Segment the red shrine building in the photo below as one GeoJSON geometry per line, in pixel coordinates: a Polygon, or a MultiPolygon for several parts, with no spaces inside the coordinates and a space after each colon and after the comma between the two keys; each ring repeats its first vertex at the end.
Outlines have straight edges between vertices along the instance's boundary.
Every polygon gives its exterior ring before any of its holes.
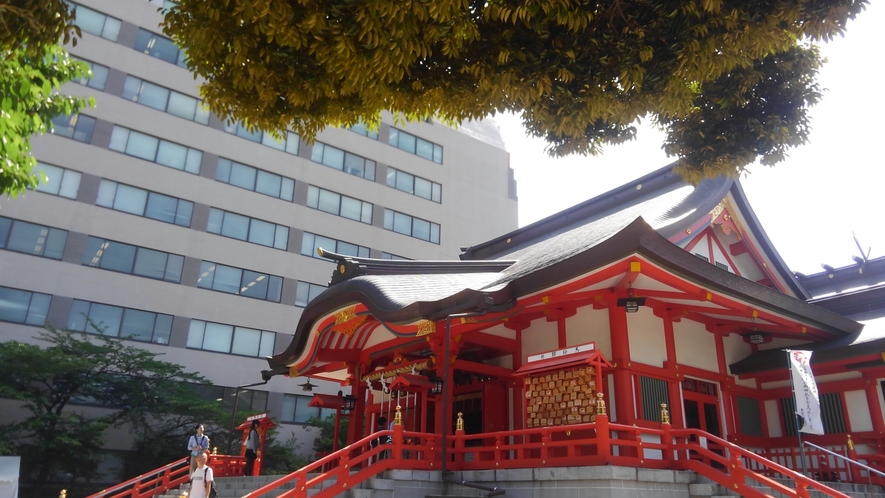
{"type": "MultiPolygon", "coordinates": [[[[800,471],[797,431],[786,349],[811,350],[826,434],[801,438],[879,469],[885,466],[881,445],[884,433],[882,380],[885,376],[885,328],[876,321],[883,307],[882,286],[815,299],[813,294],[841,291],[854,283],[873,284],[885,273],[879,260],[809,276],[791,273],[761,228],[737,179],[721,178],[689,186],[667,167],[536,223],[464,250],[459,261],[397,261],[356,258],[323,252],[335,265],[329,288],[307,304],[288,349],[270,359],[265,375],[307,376],[338,381],[352,393],[344,399],[352,415],[347,441],[355,445],[378,429],[377,419],[385,416],[397,441],[421,446],[395,455],[388,467],[477,469],[614,463],[675,468],[678,457],[719,470],[739,485],[734,462],[763,475],[787,471],[753,458],[754,454],[794,471],[800,471]]],[[[865,471],[848,468],[838,459],[809,450],[807,474],[819,480],[867,481],[865,471]]]]}

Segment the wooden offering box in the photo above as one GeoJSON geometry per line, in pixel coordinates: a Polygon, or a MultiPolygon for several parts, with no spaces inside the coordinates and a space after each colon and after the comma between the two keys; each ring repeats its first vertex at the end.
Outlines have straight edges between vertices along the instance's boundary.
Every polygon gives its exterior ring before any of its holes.
{"type": "Polygon", "coordinates": [[[571,347],[530,356],[526,364],[517,371],[515,375],[524,377],[526,421],[526,428],[576,424],[595,421],[596,395],[601,385],[601,371],[603,367],[612,367],[596,348],[594,343],[571,347]]]}

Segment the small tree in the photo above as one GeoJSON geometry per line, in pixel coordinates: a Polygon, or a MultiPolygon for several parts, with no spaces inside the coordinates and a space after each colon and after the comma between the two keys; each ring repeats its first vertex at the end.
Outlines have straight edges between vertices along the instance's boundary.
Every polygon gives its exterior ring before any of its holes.
{"type": "Polygon", "coordinates": [[[267,475],[284,475],[295,471],[309,464],[312,460],[300,455],[298,451],[301,445],[293,435],[285,441],[278,441],[276,431],[270,430],[266,438],[265,445],[265,450],[262,456],[262,474],[267,475]]]}
{"type": "MultiPolygon", "coordinates": [[[[215,403],[201,400],[190,386],[195,383],[207,383],[202,376],[185,372],[181,366],[159,360],[159,355],[106,336],[94,336],[49,328],[39,336],[45,347],[12,341],[0,343],[0,397],[21,401],[27,417],[1,428],[8,444],[0,444],[5,454],[20,454],[23,458],[23,478],[39,489],[61,473],[88,480],[95,476],[97,464],[101,459],[102,434],[108,428],[127,424],[138,432],[167,423],[187,426],[212,416],[215,403]],[[91,405],[102,409],[85,411],[76,405],[91,405]]],[[[182,449],[186,444],[179,439],[175,442],[182,449]]]]}
{"type": "MultiPolygon", "coordinates": [[[[319,454],[332,452],[333,446],[335,426],[335,415],[330,415],[322,419],[316,416],[309,418],[306,422],[306,430],[310,431],[315,428],[319,429],[319,436],[314,440],[313,449],[319,454]]],[[[341,448],[345,446],[347,442],[347,438],[349,422],[349,417],[340,417],[339,438],[337,448],[341,448]]]]}

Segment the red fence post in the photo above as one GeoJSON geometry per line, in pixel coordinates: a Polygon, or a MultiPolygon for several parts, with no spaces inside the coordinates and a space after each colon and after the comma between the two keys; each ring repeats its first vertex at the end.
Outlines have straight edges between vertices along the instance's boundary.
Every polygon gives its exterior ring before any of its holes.
{"type": "Polygon", "coordinates": [[[603,398],[603,393],[597,393],[596,412],[596,416],[595,420],[596,424],[597,453],[605,462],[610,463],[611,455],[611,438],[608,417],[606,413],[605,402],[603,398]]]}
{"type": "Polygon", "coordinates": [[[460,470],[461,466],[456,464],[464,463],[464,450],[465,446],[464,437],[465,433],[464,429],[463,412],[458,412],[457,417],[455,435],[455,441],[454,462],[456,463],[453,470],[460,470]]]}
{"type": "MultiPolygon", "coordinates": [[[[856,466],[849,463],[848,466],[848,473],[849,481],[853,483],[860,483],[860,474],[859,470],[856,466]]],[[[857,461],[857,454],[850,433],[847,437],[847,449],[848,457],[853,461],[857,461]]]]}
{"type": "Polygon", "coordinates": [[[393,456],[395,468],[401,468],[403,449],[403,430],[401,410],[401,406],[397,404],[394,420],[392,442],[394,456],[393,456]]]}
{"type": "Polygon", "coordinates": [[[662,428],[661,442],[663,449],[663,460],[668,462],[668,466],[672,466],[673,455],[672,444],[671,425],[669,415],[667,411],[667,405],[662,403],[661,406],[661,430],[662,428]]]}

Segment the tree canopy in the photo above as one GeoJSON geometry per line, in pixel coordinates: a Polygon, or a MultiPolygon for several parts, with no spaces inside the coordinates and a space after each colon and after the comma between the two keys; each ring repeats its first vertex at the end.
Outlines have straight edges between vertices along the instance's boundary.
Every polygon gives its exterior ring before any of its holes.
{"type": "Polygon", "coordinates": [[[821,96],[815,77],[821,61],[812,41],[827,40],[844,32],[847,22],[864,8],[865,0],[795,0],[750,2],[713,0],[183,0],[166,15],[165,29],[189,55],[188,67],[206,79],[201,91],[208,106],[221,116],[275,133],[290,128],[309,140],[326,126],[377,124],[384,109],[412,120],[432,116],[452,124],[510,110],[521,115],[528,134],[547,140],[550,155],[599,153],[602,146],[633,139],[639,119],[650,119],[668,131],[665,151],[679,157],[679,170],[689,182],[724,173],[733,175],[758,158],[768,165],[783,159],[785,150],[808,140],[808,110],[821,96]]]}
{"type": "Polygon", "coordinates": [[[59,43],[76,43],[80,30],[71,23],[75,13],[64,0],[12,0],[0,3],[0,194],[14,196],[36,186],[40,179],[35,169],[36,160],[31,154],[30,138],[34,135],[52,131],[52,117],[77,113],[85,105],[94,105],[93,101],[59,94],[58,90],[64,83],[88,75],[89,69],[85,64],[71,59],[59,43]]]}

